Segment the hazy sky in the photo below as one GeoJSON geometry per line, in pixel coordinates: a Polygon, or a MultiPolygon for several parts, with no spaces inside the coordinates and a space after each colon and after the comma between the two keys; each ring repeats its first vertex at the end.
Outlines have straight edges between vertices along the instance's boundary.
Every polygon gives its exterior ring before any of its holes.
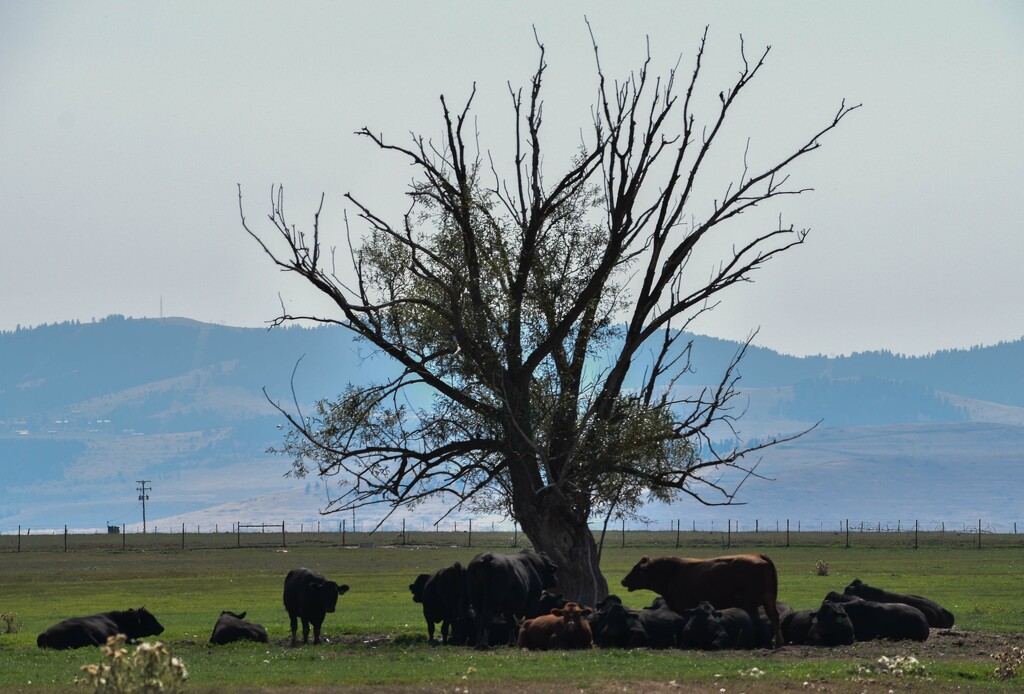
{"type": "MultiPolygon", "coordinates": [[[[243,186],[248,218],[255,223],[268,211],[271,183],[284,183],[292,222],[306,226],[321,192],[326,193],[323,227],[338,231],[347,191],[397,220],[412,170],[351,133],[364,124],[404,144],[412,131],[436,138],[440,131],[439,94],[460,105],[477,83],[476,114],[481,144],[503,162],[513,133],[507,83],[526,85],[538,60],[532,27],[547,47],[546,118],[549,178],[556,174],[588,125],[595,91],[594,61],[584,15],[589,16],[609,78],[623,78],[642,63],[648,36],[655,70],[663,73],[682,56],[681,71],[688,76],[702,28],[711,25],[703,94],[714,98],[739,69],[739,34],[752,57],[769,43],[773,49],[728,135],[740,148],[749,134],[754,162],[798,146],[836,111],[842,99],[863,105],[794,174],[796,183],[816,190],[783,206],[784,221],[812,228],[808,243],[771,263],[694,327],[700,332],[738,339],[759,326],[758,343],[793,354],[840,353],[877,349],[916,353],[1017,339],[1024,335],[1024,215],[1020,187],[1024,182],[1024,4],[1017,2],[551,2],[31,2],[0,0],[0,330],[118,313],[142,318],[163,313],[235,325],[260,326],[279,313],[279,293],[292,311],[320,305],[308,290],[275,271],[239,225],[236,184],[243,186]]],[[[734,158],[715,165],[724,185],[742,162],[734,158]]]]}

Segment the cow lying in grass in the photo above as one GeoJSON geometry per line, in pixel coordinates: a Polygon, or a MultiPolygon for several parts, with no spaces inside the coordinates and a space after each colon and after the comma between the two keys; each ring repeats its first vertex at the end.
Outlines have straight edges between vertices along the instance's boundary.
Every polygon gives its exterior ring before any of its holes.
{"type": "Polygon", "coordinates": [[[106,644],[108,637],[123,633],[130,642],[143,637],[161,634],[164,629],[157,619],[144,607],[137,610],[115,611],[106,612],[84,617],[73,617],[51,626],[37,637],[37,644],[39,648],[70,649],[106,644]]]}
{"type": "Polygon", "coordinates": [[[520,629],[518,643],[519,648],[546,650],[571,649],[589,649],[592,645],[592,633],[586,617],[592,613],[591,608],[581,608],[577,603],[569,602],[564,607],[552,609],[550,614],[526,620],[520,629]]]}
{"type": "Polygon", "coordinates": [[[269,642],[267,631],[262,625],[251,622],[245,620],[246,612],[238,614],[223,610],[215,625],[209,642],[216,645],[222,645],[243,640],[265,643],[269,642]]]}

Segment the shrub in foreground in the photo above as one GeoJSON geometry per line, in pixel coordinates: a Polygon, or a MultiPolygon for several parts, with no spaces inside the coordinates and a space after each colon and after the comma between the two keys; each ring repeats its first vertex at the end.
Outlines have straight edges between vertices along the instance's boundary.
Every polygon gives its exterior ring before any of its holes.
{"type": "Polygon", "coordinates": [[[189,677],[183,661],[171,656],[162,642],[138,644],[132,654],[125,647],[125,635],[119,634],[109,638],[102,650],[105,660],[99,663],[82,666],[83,677],[77,678],[76,682],[90,688],[96,694],[148,694],[152,692],[181,692],[189,677]]]}

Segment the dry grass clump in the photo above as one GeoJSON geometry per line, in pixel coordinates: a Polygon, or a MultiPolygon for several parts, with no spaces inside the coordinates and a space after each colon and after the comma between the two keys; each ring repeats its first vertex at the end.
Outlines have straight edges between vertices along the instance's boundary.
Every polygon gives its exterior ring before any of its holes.
{"type": "Polygon", "coordinates": [[[162,642],[137,644],[134,653],[129,653],[125,645],[125,635],[119,634],[109,638],[102,650],[105,660],[99,663],[82,666],[83,678],[76,679],[76,683],[89,687],[97,694],[138,694],[154,692],[176,693],[182,691],[188,679],[188,673],[182,660],[171,656],[162,642]]]}

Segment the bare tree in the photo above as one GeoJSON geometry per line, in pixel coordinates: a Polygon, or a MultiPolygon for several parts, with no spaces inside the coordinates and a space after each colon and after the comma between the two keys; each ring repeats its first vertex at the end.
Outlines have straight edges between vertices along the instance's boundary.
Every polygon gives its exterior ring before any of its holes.
{"type": "Polygon", "coordinates": [[[394,224],[347,194],[368,230],[358,242],[345,230],[351,271],[339,276],[333,251],[325,257],[317,209],[310,232],[299,231],[286,220],[281,188],[272,191],[268,231],[256,232],[241,214],[244,228],[281,269],[303,276],[338,307],[336,316],[282,314],[274,324],[304,319],[343,325],[400,365],[399,374],[387,382],[350,386],[335,400],[321,402],[309,417],[281,408],[292,427],[280,451],[292,456],[294,474],[343,475],[347,485],[331,512],[383,502],[395,510],[437,495],[449,497],[451,509],[467,504],[503,510],[517,520],[532,543],[559,563],[559,589],[587,605],[608,594],[589,520],[594,515],[635,509],[645,494],[668,500],[685,494],[703,504],[730,504],[743,480],[756,472],[744,457],[779,440],[719,450],[710,438],[713,424],[732,426],[741,349],[716,385],[693,397],[682,397],[675,380],[689,368],[689,346],[682,330],[729,286],[745,281],[770,258],[804,242],[808,231],[779,223],[752,232],[736,219],[756,206],[810,190],[790,185],[788,170],[854,109],[843,104],[818,130],[779,160],[752,172],[744,155],[741,174],[699,214],[694,191],[728,115],[764,64],[770,46],[751,64],[740,44],[741,68],[706,122],[697,122],[695,99],[707,35],[705,29],[685,91],[677,93],[675,70],[662,79],[649,75],[650,58],[622,83],[609,84],[598,59],[596,107],[586,143],[556,180],[543,176],[541,88],[546,68],[543,48],[528,90],[509,90],[516,121],[514,160],[508,178],[468,131],[473,95],[457,113],[441,98],[445,140],[437,143],[418,137],[402,147],[365,128],[356,133],[413,164],[419,175],[409,188],[410,209],[394,224]],[[689,264],[713,237],[735,244],[709,271],[689,264]],[[653,357],[640,375],[633,366],[642,352],[653,357]],[[722,484],[721,472],[734,470],[731,484],[722,484]]]}

